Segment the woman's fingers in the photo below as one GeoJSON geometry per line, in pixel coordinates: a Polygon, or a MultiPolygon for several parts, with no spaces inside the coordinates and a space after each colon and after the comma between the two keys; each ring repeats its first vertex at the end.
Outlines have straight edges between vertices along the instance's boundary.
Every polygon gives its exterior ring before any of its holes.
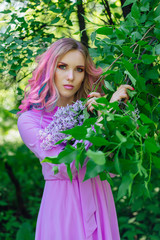
{"type": "Polygon", "coordinates": [[[101,95],[101,94],[97,92],[92,92],[87,96],[89,99],[86,103],[87,109],[92,112],[93,112],[94,108],[95,107],[91,104],[97,105],[96,99],[102,96],[101,95]]]}
{"type": "MultiPolygon", "coordinates": [[[[126,103],[129,99],[128,92],[127,94],[127,89],[132,90],[133,90],[135,89],[131,86],[127,84],[123,85],[121,85],[114,94],[113,94],[111,99],[110,102],[118,101],[122,100],[126,103]]],[[[86,101],[86,106],[89,111],[93,112],[94,108],[93,104],[96,105],[97,105],[96,99],[102,96],[101,95],[101,94],[97,92],[91,92],[87,97],[89,98],[87,102],[86,101]]]]}
{"type": "Polygon", "coordinates": [[[126,103],[129,98],[127,91],[127,89],[131,90],[135,90],[134,89],[132,86],[125,84],[127,85],[121,85],[117,90],[112,96],[111,100],[109,101],[112,102],[122,100],[126,103]]]}
{"type": "Polygon", "coordinates": [[[123,84],[125,85],[119,85],[121,86],[117,89],[124,89],[125,88],[126,89],[133,90],[135,89],[131,86],[127,84],[123,84]]]}
{"type": "Polygon", "coordinates": [[[97,104],[95,96],[94,98],[89,99],[86,104],[88,110],[92,112],[94,108],[95,107],[91,104],[95,104],[96,105],[97,104]]]}
{"type": "Polygon", "coordinates": [[[97,92],[92,92],[86,97],[90,98],[95,97],[101,97],[101,94],[97,92]]]}

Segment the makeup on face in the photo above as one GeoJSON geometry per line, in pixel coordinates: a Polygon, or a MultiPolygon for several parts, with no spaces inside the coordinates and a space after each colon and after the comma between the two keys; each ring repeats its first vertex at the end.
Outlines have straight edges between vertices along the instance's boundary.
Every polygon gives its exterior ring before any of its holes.
{"type": "Polygon", "coordinates": [[[84,79],[85,71],[85,60],[83,55],[80,51],[76,50],[71,50],[61,57],[57,65],[57,68],[55,72],[55,78],[54,78],[56,86],[60,96],[58,104],[64,106],[68,104],[71,104],[77,91],[79,90],[84,79]]]}
{"type": "MultiPolygon", "coordinates": [[[[66,70],[70,67],[69,66],[68,64],[63,62],[59,62],[57,65],[57,69],[58,68],[62,70],[66,70]]],[[[74,69],[78,72],[83,72],[85,68],[83,65],[79,65],[81,66],[76,66],[76,69],[74,69]]]]}

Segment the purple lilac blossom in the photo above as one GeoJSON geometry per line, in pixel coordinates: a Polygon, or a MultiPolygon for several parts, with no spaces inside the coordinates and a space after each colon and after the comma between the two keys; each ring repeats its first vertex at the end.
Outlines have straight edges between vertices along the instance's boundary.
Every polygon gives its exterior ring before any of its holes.
{"type": "MultiPolygon", "coordinates": [[[[83,101],[78,100],[72,105],[68,105],[65,107],[58,108],[58,109],[54,115],[53,117],[53,121],[44,129],[39,131],[39,134],[41,142],[41,148],[45,150],[48,150],[54,147],[55,143],[67,137],[67,135],[63,133],[59,132],[61,131],[73,128],[73,127],[82,125],[83,124],[84,116],[82,111],[83,111],[85,107],[82,102],[83,101]]],[[[66,141],[68,140],[64,140],[64,144],[66,141]]]]}

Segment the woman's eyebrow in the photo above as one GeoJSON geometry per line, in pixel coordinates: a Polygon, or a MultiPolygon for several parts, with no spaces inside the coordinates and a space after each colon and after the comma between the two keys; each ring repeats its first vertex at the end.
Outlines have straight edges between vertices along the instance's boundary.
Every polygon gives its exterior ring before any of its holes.
{"type": "Polygon", "coordinates": [[[58,62],[58,64],[60,64],[69,65],[63,62],[58,62]]]}
{"type": "Polygon", "coordinates": [[[77,67],[83,67],[84,68],[86,66],[82,65],[77,65],[77,67]]]}
{"type": "MultiPolygon", "coordinates": [[[[60,62],[62,61],[58,62],[58,64],[62,64],[68,66],[68,64],[64,62],[60,62]]],[[[85,68],[85,66],[83,65],[78,65],[75,67],[80,67],[85,68]]]]}

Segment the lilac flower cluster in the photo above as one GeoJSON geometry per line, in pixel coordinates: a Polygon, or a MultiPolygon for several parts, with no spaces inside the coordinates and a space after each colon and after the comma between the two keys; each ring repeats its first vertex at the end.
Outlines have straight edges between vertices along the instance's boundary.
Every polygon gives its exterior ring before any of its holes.
{"type": "MultiPolygon", "coordinates": [[[[42,141],[40,146],[41,146],[42,149],[47,150],[48,150],[54,147],[54,144],[60,140],[61,140],[68,136],[67,135],[63,133],[60,132],[64,130],[70,129],[76,126],[84,124],[83,123],[84,118],[83,111],[83,110],[85,107],[82,102],[83,101],[78,100],[72,105],[68,105],[65,107],[60,107],[56,112],[53,117],[53,121],[44,129],[39,131],[40,139],[42,141]]],[[[65,142],[68,140],[64,141],[65,142]]]]}

